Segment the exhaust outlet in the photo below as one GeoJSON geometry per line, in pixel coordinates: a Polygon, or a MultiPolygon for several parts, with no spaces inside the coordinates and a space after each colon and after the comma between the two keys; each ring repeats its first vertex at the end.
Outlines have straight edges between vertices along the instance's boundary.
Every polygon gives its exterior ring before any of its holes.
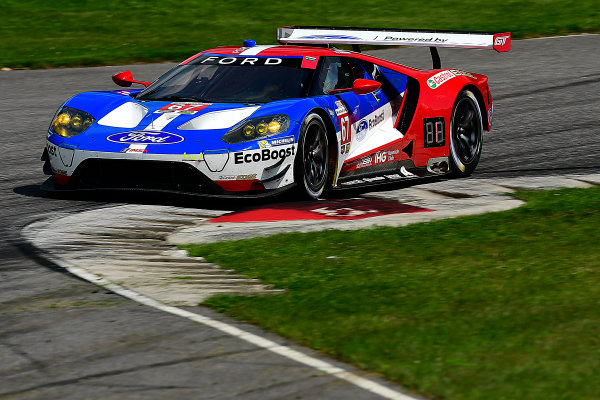
{"type": "Polygon", "coordinates": [[[448,157],[435,157],[437,158],[432,158],[428,160],[427,166],[427,170],[431,173],[436,174],[443,174],[448,172],[449,168],[448,157]]]}

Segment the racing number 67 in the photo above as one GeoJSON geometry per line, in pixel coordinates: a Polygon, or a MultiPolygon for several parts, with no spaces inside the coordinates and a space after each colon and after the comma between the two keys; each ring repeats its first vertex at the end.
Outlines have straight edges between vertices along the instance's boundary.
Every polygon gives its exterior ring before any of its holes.
{"type": "Polygon", "coordinates": [[[341,136],[341,144],[343,145],[351,142],[351,138],[350,121],[348,113],[344,115],[340,116],[341,136]]]}

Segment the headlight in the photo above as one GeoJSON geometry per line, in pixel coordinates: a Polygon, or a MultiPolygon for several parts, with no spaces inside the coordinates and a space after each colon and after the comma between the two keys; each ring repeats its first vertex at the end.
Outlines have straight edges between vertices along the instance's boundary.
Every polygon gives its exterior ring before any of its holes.
{"type": "Polygon", "coordinates": [[[67,138],[77,135],[83,132],[96,121],[89,113],[66,106],[60,109],[51,124],[51,131],[58,135],[67,138]]]}
{"type": "Polygon", "coordinates": [[[253,140],[260,139],[285,132],[289,128],[290,120],[288,116],[283,114],[254,118],[243,121],[235,126],[224,135],[221,139],[226,143],[231,144],[245,142],[253,140]]]}

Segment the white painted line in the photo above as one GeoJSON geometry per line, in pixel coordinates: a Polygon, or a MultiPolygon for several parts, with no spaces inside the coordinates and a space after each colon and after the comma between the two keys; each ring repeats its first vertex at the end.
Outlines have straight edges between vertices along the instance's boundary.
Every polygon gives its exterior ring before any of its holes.
{"type": "Polygon", "coordinates": [[[599,34],[591,33],[576,33],[578,34],[560,35],[558,36],[540,37],[531,38],[519,39],[520,41],[527,40],[542,40],[549,39],[564,38],[579,37],[592,36],[597,35],[599,34]]]}
{"type": "Polygon", "coordinates": [[[44,257],[73,274],[92,283],[96,284],[122,296],[156,309],[180,316],[201,324],[208,326],[262,348],[297,362],[334,376],[379,396],[391,400],[419,400],[416,398],[387,387],[369,379],[364,378],[346,370],[319,359],[310,356],[286,346],[277,343],[265,338],[220,321],[176,307],[170,306],[113,283],[101,277],[44,252],[44,257]]]}

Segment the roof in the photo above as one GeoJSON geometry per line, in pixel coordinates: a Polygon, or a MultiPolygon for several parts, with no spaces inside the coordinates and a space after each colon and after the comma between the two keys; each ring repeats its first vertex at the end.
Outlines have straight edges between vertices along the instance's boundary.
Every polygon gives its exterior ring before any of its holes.
{"type": "Polygon", "coordinates": [[[309,46],[277,45],[257,45],[253,47],[233,46],[224,46],[208,49],[193,56],[183,62],[185,64],[202,54],[210,53],[213,54],[239,56],[327,56],[334,56],[342,54],[355,54],[354,52],[332,48],[309,46]]]}
{"type": "Polygon", "coordinates": [[[415,76],[423,72],[423,71],[407,66],[377,58],[364,53],[360,53],[347,50],[338,49],[334,47],[301,46],[297,45],[257,45],[253,47],[233,46],[224,46],[208,49],[194,55],[181,63],[181,65],[185,64],[204,54],[210,54],[230,56],[261,56],[265,57],[290,56],[311,56],[315,57],[326,56],[350,56],[378,64],[385,67],[405,73],[411,72],[411,76],[415,76]]]}

